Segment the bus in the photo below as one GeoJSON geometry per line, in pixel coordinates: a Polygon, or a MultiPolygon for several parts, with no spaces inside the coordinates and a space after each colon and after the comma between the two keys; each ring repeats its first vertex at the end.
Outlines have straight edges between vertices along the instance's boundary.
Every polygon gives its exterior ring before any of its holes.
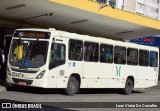
{"type": "Polygon", "coordinates": [[[10,86],[14,84],[22,86],[27,86],[45,88],[62,88],[67,95],[73,95],[79,92],[79,89],[92,88],[114,88],[121,89],[125,95],[131,94],[133,89],[144,88],[151,87],[157,85],[158,81],[159,63],[159,50],[158,48],[119,41],[98,37],[92,37],[92,36],[76,34],[49,28],[50,29],[17,29],[14,33],[12,39],[8,58],[7,69],[7,82],[10,86]]]}

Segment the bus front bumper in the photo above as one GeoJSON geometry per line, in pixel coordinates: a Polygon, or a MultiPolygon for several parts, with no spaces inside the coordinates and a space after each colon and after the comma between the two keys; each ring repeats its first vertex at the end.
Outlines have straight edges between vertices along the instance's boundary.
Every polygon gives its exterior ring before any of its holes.
{"type": "Polygon", "coordinates": [[[8,84],[16,84],[22,86],[27,86],[36,87],[47,88],[48,87],[47,82],[47,78],[39,79],[33,79],[21,78],[17,78],[9,76],[8,75],[6,80],[8,84]]]}

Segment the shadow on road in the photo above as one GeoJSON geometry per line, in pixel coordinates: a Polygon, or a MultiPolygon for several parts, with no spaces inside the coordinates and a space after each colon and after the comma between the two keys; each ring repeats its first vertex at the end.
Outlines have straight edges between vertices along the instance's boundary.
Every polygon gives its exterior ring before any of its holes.
{"type": "MultiPolygon", "coordinates": [[[[15,86],[11,86],[13,87],[8,90],[9,91],[20,92],[27,93],[42,94],[60,94],[65,95],[64,93],[64,89],[58,89],[48,88],[50,89],[40,88],[30,87],[24,86],[26,87],[21,86],[13,85],[15,86]]],[[[91,88],[93,89],[82,89],[80,90],[80,94],[122,94],[122,93],[121,89],[95,89],[91,88]]],[[[143,93],[143,91],[133,91],[133,93],[143,93]]]]}

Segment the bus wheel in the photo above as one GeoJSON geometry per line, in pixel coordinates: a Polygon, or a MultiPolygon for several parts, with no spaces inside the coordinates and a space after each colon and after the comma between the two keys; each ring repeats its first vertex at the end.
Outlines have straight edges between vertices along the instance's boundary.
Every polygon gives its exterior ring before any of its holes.
{"type": "Polygon", "coordinates": [[[127,79],[125,86],[125,88],[123,90],[123,94],[128,95],[132,93],[133,87],[133,83],[131,79],[127,79]]]}
{"type": "Polygon", "coordinates": [[[65,90],[65,93],[68,95],[73,95],[79,91],[79,81],[73,76],[72,75],[69,79],[67,87],[65,90]]]}
{"type": "Polygon", "coordinates": [[[6,91],[12,91],[13,89],[13,88],[12,84],[6,84],[6,91]]]}

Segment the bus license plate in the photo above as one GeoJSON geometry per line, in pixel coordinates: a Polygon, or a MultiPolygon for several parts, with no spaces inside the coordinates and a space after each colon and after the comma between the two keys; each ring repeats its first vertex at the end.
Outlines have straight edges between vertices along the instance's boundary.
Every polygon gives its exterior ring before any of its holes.
{"type": "Polygon", "coordinates": [[[18,86],[19,85],[25,86],[26,84],[26,82],[18,82],[18,86]]]}

